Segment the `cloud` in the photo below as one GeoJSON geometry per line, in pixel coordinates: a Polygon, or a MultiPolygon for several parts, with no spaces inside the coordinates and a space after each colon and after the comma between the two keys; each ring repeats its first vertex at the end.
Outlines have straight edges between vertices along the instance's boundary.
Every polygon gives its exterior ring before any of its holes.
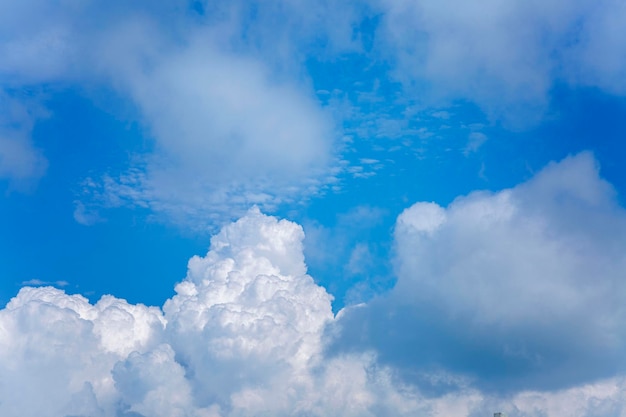
{"type": "Polygon", "coordinates": [[[102,221],[103,220],[98,213],[87,208],[83,202],[79,201],[74,201],[75,208],[73,214],[74,220],[78,223],[86,226],[90,226],[102,221]]]}
{"type": "Polygon", "coordinates": [[[27,188],[44,174],[47,168],[47,161],[40,150],[33,145],[30,137],[34,117],[41,116],[41,111],[36,104],[27,100],[21,100],[0,90],[0,179],[8,179],[12,187],[20,189],[27,188]]]}
{"type": "Polygon", "coordinates": [[[343,348],[367,345],[379,350],[381,358],[407,370],[407,375],[414,375],[422,367],[441,368],[473,377],[480,388],[508,392],[523,389],[557,389],[623,373],[625,369],[622,353],[626,338],[621,324],[625,318],[620,295],[625,291],[623,251],[626,247],[626,211],[618,204],[613,188],[599,176],[597,164],[591,154],[583,153],[548,166],[530,180],[513,188],[495,193],[477,192],[458,198],[446,208],[433,203],[419,202],[407,209],[398,217],[395,231],[397,283],[391,294],[371,302],[368,307],[345,312],[343,337],[337,345],[343,348]]]}
{"type": "MultiPolygon", "coordinates": [[[[141,164],[108,185],[107,192],[130,203],[144,204],[158,212],[164,212],[178,220],[196,212],[195,220],[214,212],[226,212],[255,204],[271,207],[288,199],[314,192],[323,185],[323,179],[331,162],[333,134],[330,122],[318,105],[303,88],[292,82],[273,80],[268,69],[261,61],[220,50],[212,41],[210,32],[194,35],[188,46],[152,58],[153,63],[148,71],[143,70],[132,52],[122,58],[137,65],[126,74],[115,74],[138,107],[156,145],[154,153],[146,156],[141,164]]],[[[139,35],[141,39],[149,37],[148,33],[139,35]]]]}
{"type": "MultiPolygon", "coordinates": [[[[623,375],[554,391],[524,390],[503,396],[476,388],[474,381],[461,373],[425,367],[408,369],[422,379],[418,384],[401,377],[403,369],[386,364],[384,350],[374,351],[367,348],[350,352],[329,351],[329,331],[335,331],[354,310],[368,310],[366,305],[345,310],[335,317],[330,307],[332,297],[307,274],[302,248],[303,229],[295,223],[262,215],[258,209],[252,209],[241,219],[224,227],[212,240],[207,255],[190,259],[187,277],[176,286],[176,295],[167,301],[162,309],[131,304],[108,295],[92,305],[80,295],[71,295],[51,287],[25,287],[0,312],[0,414],[8,416],[117,416],[192,416],[203,417],[268,415],[303,416],[448,415],[478,416],[501,410],[513,417],[568,415],[577,417],[619,415],[624,408],[625,385],[623,375]]],[[[400,217],[410,239],[418,232],[433,240],[451,220],[449,212],[432,206],[415,206],[400,217]]],[[[557,176],[575,168],[593,170],[593,160],[587,154],[551,167],[514,191],[541,188],[557,176]]],[[[490,310],[494,303],[477,309],[462,325],[476,329],[476,322],[512,321],[511,317],[490,310]]],[[[419,297],[412,282],[403,274],[396,290],[411,300],[419,297]]],[[[391,326],[387,341],[397,342],[393,330],[410,333],[421,328],[391,326]]],[[[597,202],[602,195],[585,194],[588,202],[597,202]]],[[[422,297],[433,296],[442,304],[441,294],[427,291],[422,297]]],[[[375,319],[387,325],[386,312],[375,319]]],[[[395,349],[416,349],[412,346],[396,345],[395,349]]],[[[503,217],[489,218],[485,221],[503,221],[503,217]]],[[[462,307],[470,301],[453,300],[462,307]]],[[[492,213],[483,209],[481,218],[492,213]]]]}
{"type": "Polygon", "coordinates": [[[536,123],[548,108],[551,90],[558,84],[598,87],[612,94],[623,94],[626,87],[623,75],[626,70],[626,42],[618,32],[626,12],[621,2],[614,0],[602,2],[582,1],[566,4],[556,1],[490,1],[478,7],[466,2],[456,0],[415,2],[400,0],[382,0],[374,3],[383,14],[377,36],[380,52],[393,59],[392,74],[426,103],[459,100],[470,100],[477,104],[492,118],[505,120],[512,126],[526,126],[536,123]]]}
{"type": "Polygon", "coordinates": [[[349,416],[375,415],[377,410],[396,410],[401,416],[412,400],[393,385],[390,372],[376,365],[375,356],[368,354],[336,358],[327,363],[323,357],[323,330],[334,318],[330,304],[332,297],[307,274],[302,250],[303,230],[296,224],[264,215],[252,208],[242,219],[223,228],[211,241],[211,247],[206,256],[191,258],[187,278],[176,286],[176,295],[166,302],[163,309],[130,304],[107,295],[93,305],[80,295],[68,295],[53,287],[23,288],[0,313],[0,370],[4,378],[0,386],[0,414],[10,416],[146,416],[327,415],[337,412],[349,416]]]}
{"type": "Polygon", "coordinates": [[[70,284],[66,281],[62,280],[52,282],[40,280],[41,279],[32,279],[25,281],[21,282],[22,287],[23,286],[39,286],[54,285],[58,287],[65,287],[69,285],[70,284]]]}
{"type": "MultiPolygon", "coordinates": [[[[26,7],[5,5],[0,50],[5,58],[0,66],[0,88],[19,89],[50,85],[59,90],[74,86],[89,86],[83,91],[87,98],[98,101],[98,91],[115,92],[122,100],[124,109],[110,109],[118,117],[135,119],[142,124],[150,152],[132,157],[127,170],[91,175],[96,188],[79,197],[79,221],[90,223],[80,212],[97,214],[98,209],[116,205],[145,206],[177,223],[192,223],[194,219],[215,217],[221,221],[246,210],[252,203],[267,208],[315,194],[333,177],[335,131],[333,123],[323,110],[307,80],[302,78],[300,63],[288,61],[293,45],[283,52],[272,40],[283,43],[300,30],[302,42],[307,42],[304,29],[315,25],[301,9],[289,7],[290,19],[278,19],[282,28],[280,39],[273,39],[265,24],[272,16],[259,15],[261,22],[252,24],[245,16],[252,11],[242,4],[216,4],[211,12],[196,13],[184,4],[161,6],[147,2],[68,4],[52,9],[39,1],[31,0],[26,7]],[[242,33],[247,30],[255,39],[245,40],[242,33]],[[262,47],[262,55],[254,46],[262,47]]],[[[0,131],[0,176],[15,178],[42,176],[44,164],[30,145],[30,130],[21,130],[19,139],[0,131]]],[[[281,1],[270,9],[281,14],[281,1]]]]}
{"type": "MultiPolygon", "coordinates": [[[[359,2],[266,2],[261,9],[245,2],[181,3],[119,2],[66,3],[54,8],[38,0],[30,1],[2,6],[0,85],[6,91],[52,86],[55,91],[76,87],[96,102],[98,91],[116,92],[125,109],[110,109],[116,116],[141,122],[149,151],[130,158],[128,169],[91,174],[96,187],[75,198],[97,219],[98,209],[125,206],[148,208],[176,223],[221,222],[255,204],[267,210],[323,192],[338,177],[339,127],[363,134],[386,132],[395,138],[401,130],[420,137],[430,135],[407,126],[408,113],[398,116],[397,107],[428,109],[459,100],[476,102],[490,117],[521,125],[531,124],[543,115],[550,103],[550,93],[557,84],[598,87],[612,94],[624,93],[624,44],[619,30],[623,8],[617,0],[602,2],[581,1],[567,7],[558,2],[491,2],[478,9],[456,0],[414,3],[398,0],[359,2]],[[344,93],[352,108],[364,99],[363,114],[351,116],[330,105],[324,108],[315,96],[308,60],[325,64],[345,55],[384,60],[390,65],[380,70],[403,83],[402,102],[370,107],[387,88],[373,88],[373,95],[344,93]],[[353,116],[356,126],[343,122],[353,116]],[[394,113],[381,118],[381,111],[394,113]],[[337,121],[327,114],[337,112],[337,121]]],[[[41,151],[32,145],[31,129],[0,129],[0,177],[12,179],[35,179],[44,175],[46,163],[41,151]]],[[[353,177],[370,178],[377,171],[351,166],[353,177]]],[[[78,214],[78,221],[93,222],[78,214]]]]}
{"type": "Polygon", "coordinates": [[[477,152],[482,145],[489,139],[484,133],[480,132],[473,132],[469,133],[468,142],[463,152],[466,157],[473,153],[477,152]]]}
{"type": "Polygon", "coordinates": [[[244,218],[224,230],[212,239],[211,250],[206,258],[191,258],[187,279],[176,287],[177,295],[165,304],[164,310],[170,323],[171,338],[182,360],[201,372],[197,373],[198,391],[216,394],[223,389],[232,390],[233,386],[264,379],[265,375],[292,369],[297,373],[307,368],[308,363],[320,350],[319,335],[326,322],[333,318],[330,306],[331,297],[307,275],[302,252],[303,231],[298,225],[263,216],[257,211],[252,211],[244,218]],[[192,341],[204,338],[205,343],[199,344],[192,341]]]}
{"type": "Polygon", "coordinates": [[[106,401],[114,391],[114,384],[110,372],[115,363],[135,351],[142,351],[152,346],[163,330],[164,321],[160,310],[139,305],[133,306],[107,295],[94,305],[90,305],[86,299],[77,295],[70,296],[59,290],[49,287],[34,288],[26,287],[0,311],[0,368],[4,377],[0,387],[0,407],[3,415],[12,416],[22,415],[31,416],[76,415],[75,407],[84,407],[96,402],[95,393],[99,393],[100,404],[89,408],[87,415],[114,415],[107,409],[114,406],[106,401]]]}
{"type": "Polygon", "coordinates": [[[182,44],[162,35],[159,25],[153,22],[129,21],[104,38],[102,67],[117,88],[135,104],[155,146],[153,152],[138,159],[138,163],[119,176],[106,177],[103,183],[104,200],[116,200],[120,203],[148,207],[179,223],[191,223],[216,216],[218,220],[238,214],[253,203],[270,210],[280,203],[317,193],[332,176],[334,132],[332,122],[313,97],[313,91],[291,74],[276,74],[271,63],[253,55],[231,50],[219,41],[225,34],[221,26],[204,29],[193,25],[184,32],[182,44]]]}

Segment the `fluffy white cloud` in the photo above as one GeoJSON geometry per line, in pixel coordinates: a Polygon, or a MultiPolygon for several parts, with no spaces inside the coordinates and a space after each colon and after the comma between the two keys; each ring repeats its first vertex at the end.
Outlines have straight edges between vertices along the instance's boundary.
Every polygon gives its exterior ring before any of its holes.
{"type": "Polygon", "coordinates": [[[75,415],[85,408],[89,410],[85,415],[113,415],[116,407],[117,396],[111,370],[116,363],[135,351],[141,352],[153,347],[162,337],[165,322],[159,308],[132,305],[109,296],[104,297],[93,306],[83,297],[76,295],[70,296],[59,290],[49,287],[32,288],[26,286],[0,313],[0,369],[3,376],[0,385],[0,409],[5,416],[48,416],[75,415]]]}
{"type": "MultiPolygon", "coordinates": [[[[239,385],[277,377],[279,373],[302,373],[320,351],[320,336],[325,323],[333,318],[330,303],[331,297],[307,275],[302,253],[303,230],[295,224],[265,216],[253,209],[246,217],[227,227],[212,239],[211,250],[205,258],[193,257],[190,262],[188,278],[176,287],[178,294],[165,304],[164,310],[169,321],[168,329],[172,342],[182,361],[197,370],[193,379],[197,384],[197,391],[225,397],[239,385]]],[[[211,397],[202,400],[209,402],[211,397]]]]}
{"type": "Polygon", "coordinates": [[[528,182],[513,189],[492,194],[479,192],[456,200],[446,209],[432,203],[419,203],[406,210],[399,216],[396,229],[399,281],[396,287],[398,294],[411,294],[423,301],[440,305],[453,316],[478,325],[510,326],[532,324],[537,327],[560,325],[569,321],[580,330],[585,329],[593,339],[608,343],[620,333],[619,328],[623,318],[619,298],[626,285],[623,276],[626,264],[621,252],[626,246],[626,213],[617,203],[611,186],[600,178],[592,156],[586,153],[549,166],[528,182]]]}
{"type": "MultiPolygon", "coordinates": [[[[477,192],[457,199],[446,208],[433,203],[420,202],[405,210],[398,218],[395,231],[397,283],[391,293],[371,302],[368,306],[347,311],[340,322],[344,329],[338,346],[372,346],[378,349],[383,360],[410,369],[441,368],[472,376],[482,388],[508,391],[526,388],[561,388],[602,377],[617,376],[626,370],[622,354],[626,339],[622,324],[626,318],[622,298],[625,289],[626,211],[619,205],[613,188],[599,176],[598,169],[592,154],[583,153],[549,165],[524,184],[495,193],[477,192]]],[[[419,384],[433,385],[417,377],[419,384]]]]}
{"type": "Polygon", "coordinates": [[[177,294],[161,309],[134,305],[107,295],[93,306],[82,296],[72,296],[51,287],[25,288],[0,312],[0,414],[10,416],[162,416],[329,415],[337,412],[349,416],[377,415],[376,410],[409,410],[412,400],[393,386],[390,371],[377,366],[373,355],[342,356],[325,362],[323,352],[323,331],[334,318],[330,304],[332,297],[307,274],[302,250],[303,230],[298,225],[261,214],[258,209],[252,209],[244,218],[227,226],[213,238],[207,256],[190,259],[188,277],[176,286],[177,294]]]}
{"type": "MultiPolygon", "coordinates": [[[[262,214],[254,208],[243,218],[223,228],[212,240],[207,256],[191,258],[187,277],[175,287],[177,293],[162,309],[131,304],[108,295],[93,305],[80,295],[69,295],[52,287],[24,288],[0,313],[0,415],[12,417],[46,416],[155,417],[187,416],[204,417],[273,415],[278,416],[310,416],[445,415],[480,416],[502,409],[512,417],[569,415],[574,417],[622,415],[625,403],[624,379],[620,377],[557,391],[525,391],[503,396],[472,388],[472,380],[453,373],[423,368],[410,369],[422,378],[447,387],[443,392],[427,391],[400,378],[400,370],[382,364],[374,352],[339,353],[327,350],[328,325],[342,320],[349,310],[334,318],[331,309],[331,296],[307,274],[302,250],[303,230],[299,225],[262,214]]],[[[408,238],[415,239],[414,233],[433,239],[450,220],[449,213],[432,205],[414,207],[403,214],[397,229],[407,228],[408,238]]],[[[585,167],[593,172],[591,158],[584,156],[548,169],[536,179],[544,186],[555,174],[549,172],[585,167]]],[[[415,284],[400,283],[397,290],[414,296],[415,284]]],[[[532,188],[532,182],[519,189],[532,188]]]]}

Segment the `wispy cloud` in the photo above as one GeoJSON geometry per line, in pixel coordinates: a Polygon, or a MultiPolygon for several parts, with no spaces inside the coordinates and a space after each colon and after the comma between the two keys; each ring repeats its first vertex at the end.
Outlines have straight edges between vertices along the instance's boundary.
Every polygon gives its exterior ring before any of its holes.
{"type": "MultiPolygon", "coordinates": [[[[108,190],[135,204],[149,203],[151,209],[175,220],[193,211],[202,216],[223,215],[231,209],[239,213],[252,202],[270,208],[281,202],[300,199],[336,180],[337,153],[345,150],[336,140],[346,133],[368,138],[428,139],[438,133],[418,122],[412,109],[446,122],[451,113],[444,108],[459,100],[476,103],[491,120],[504,120],[514,126],[533,124],[547,110],[554,85],[594,86],[620,95],[626,87],[623,82],[625,41],[618,35],[625,12],[617,0],[604,2],[584,1],[565,6],[557,2],[489,2],[486,14],[458,0],[414,3],[397,0],[361,2],[271,2],[258,9],[245,2],[218,3],[191,8],[144,3],[94,3],[78,6],[67,4],[54,8],[35,0],[3,8],[2,85],[4,91],[43,85],[68,86],[96,85],[113,90],[130,102],[154,147],[126,172],[110,172],[109,178],[125,177],[141,170],[132,194],[124,180],[108,190]],[[373,64],[363,70],[369,83],[357,79],[328,85],[331,104],[323,107],[311,85],[307,57],[323,64],[349,55],[373,64]],[[346,101],[343,112],[337,102],[346,101]]],[[[0,129],[0,176],[12,179],[40,177],[45,172],[46,160],[31,143],[29,129],[0,129]]],[[[89,197],[78,196],[83,204],[90,205],[89,197]]],[[[373,176],[369,172],[352,172],[361,177],[373,176]]]]}
{"type": "MultiPolygon", "coordinates": [[[[240,40],[236,42],[240,47],[230,47],[221,40],[241,35],[241,26],[258,33],[259,40],[273,37],[272,33],[240,21],[243,5],[216,5],[228,17],[223,21],[213,21],[213,14],[195,14],[188,10],[136,4],[111,6],[105,11],[102,5],[93,4],[81,7],[64,6],[52,12],[50,21],[43,19],[41,26],[28,24],[28,19],[39,20],[46,8],[9,7],[6,11],[25,24],[22,28],[8,26],[8,40],[0,45],[6,53],[0,72],[8,82],[5,87],[38,84],[76,84],[91,83],[114,89],[135,107],[137,117],[145,127],[146,138],[153,141],[152,152],[133,158],[128,172],[109,173],[108,179],[98,180],[111,196],[133,205],[147,203],[152,210],[177,222],[195,211],[199,217],[229,217],[254,203],[269,208],[288,199],[299,199],[315,193],[333,177],[335,131],[333,124],[316,100],[312,89],[297,76],[298,64],[293,71],[278,50],[264,46],[265,56],[254,53],[240,40]],[[99,16],[97,25],[86,25],[97,11],[99,16]],[[286,71],[277,72],[283,62],[286,71]]],[[[26,131],[20,140],[3,135],[0,150],[4,155],[0,175],[14,178],[41,175],[40,167],[26,131]]],[[[89,207],[94,214],[98,200],[78,195],[79,207],[89,207]]],[[[294,30],[286,20],[284,30],[294,30]]]]}
{"type": "Polygon", "coordinates": [[[34,100],[22,99],[0,90],[0,179],[9,179],[13,187],[20,189],[28,188],[45,173],[48,163],[41,150],[36,148],[32,142],[30,137],[35,117],[45,114],[34,100]]]}
{"type": "Polygon", "coordinates": [[[20,284],[23,286],[47,286],[51,285],[59,287],[65,287],[69,285],[70,284],[66,281],[62,280],[56,281],[45,281],[38,279],[29,279],[31,280],[24,281],[20,284]]]}
{"type": "Polygon", "coordinates": [[[443,101],[459,99],[471,100],[483,108],[491,118],[503,119],[514,126],[528,126],[537,122],[549,106],[550,90],[558,83],[598,87],[612,93],[623,93],[626,86],[619,76],[626,68],[623,52],[626,48],[626,43],[617,30],[626,13],[617,1],[602,2],[584,1],[566,5],[557,1],[550,1],[542,3],[518,1],[499,2],[493,1],[478,8],[462,1],[422,2],[418,3],[396,0],[379,2],[383,14],[379,34],[381,44],[385,46],[384,52],[394,59],[397,65],[393,74],[410,89],[427,101],[443,101]]]}

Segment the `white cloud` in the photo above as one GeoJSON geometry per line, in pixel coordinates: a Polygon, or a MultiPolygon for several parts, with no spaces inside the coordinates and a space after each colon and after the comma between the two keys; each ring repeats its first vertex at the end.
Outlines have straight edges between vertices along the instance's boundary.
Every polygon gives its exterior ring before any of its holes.
{"type": "Polygon", "coordinates": [[[49,287],[33,288],[25,287],[0,313],[0,367],[3,378],[0,384],[0,409],[5,416],[46,416],[75,415],[77,407],[88,406],[90,415],[113,415],[114,401],[114,384],[110,372],[115,363],[136,350],[141,352],[152,346],[152,342],[159,339],[163,329],[163,317],[158,309],[131,305],[111,297],[104,297],[94,306],[81,296],[69,296],[59,290],[49,287]]]}
{"type": "Polygon", "coordinates": [[[23,286],[40,286],[53,285],[59,287],[65,287],[69,285],[70,284],[66,281],[62,280],[52,282],[40,280],[41,279],[36,279],[32,279],[25,281],[21,282],[22,287],[23,286]]]}
{"type": "Polygon", "coordinates": [[[86,226],[90,226],[102,221],[103,220],[98,213],[87,208],[83,202],[79,201],[75,201],[74,204],[75,208],[74,209],[73,216],[74,220],[78,223],[86,226]]]}
{"type": "Polygon", "coordinates": [[[412,2],[403,0],[383,0],[374,2],[383,13],[381,30],[378,34],[381,51],[395,61],[394,75],[410,90],[417,89],[417,94],[423,101],[436,103],[459,99],[473,101],[483,108],[491,118],[504,119],[514,126],[522,126],[535,123],[548,106],[550,91],[557,83],[599,87],[610,93],[624,94],[626,86],[623,75],[626,70],[626,44],[620,30],[626,11],[619,0],[599,2],[586,0],[566,3],[555,1],[484,1],[480,6],[457,0],[412,2]]]}
{"type": "Polygon", "coordinates": [[[626,72],[626,41],[621,33],[622,24],[626,18],[626,8],[623,3],[617,0],[611,0],[600,3],[590,2],[586,10],[581,26],[579,37],[580,41],[573,46],[571,51],[567,51],[565,62],[568,64],[566,76],[572,82],[590,86],[597,86],[611,93],[622,95],[626,94],[626,82],[624,76],[626,72]]]}
{"type": "MultiPolygon", "coordinates": [[[[109,184],[108,192],[131,203],[145,204],[153,209],[190,222],[217,212],[222,215],[255,204],[268,208],[291,198],[312,193],[320,187],[332,160],[333,133],[330,121],[305,89],[293,82],[273,79],[269,69],[259,60],[219,50],[211,39],[212,33],[195,34],[187,46],[151,57],[151,66],[147,71],[132,49],[115,60],[125,60],[129,71],[119,74],[115,65],[110,69],[114,76],[137,105],[156,143],[155,152],[145,158],[144,163],[117,181],[109,184]]],[[[142,40],[150,37],[149,32],[134,35],[142,40]]]]}
{"type": "Polygon", "coordinates": [[[323,356],[323,330],[334,318],[331,309],[331,296],[307,275],[302,250],[303,230],[294,223],[265,216],[254,208],[244,218],[227,226],[213,238],[207,256],[191,258],[187,278],[176,286],[177,295],[167,301],[163,309],[130,304],[107,295],[94,305],[79,295],[71,296],[51,287],[25,288],[0,312],[0,371],[4,378],[0,386],[0,414],[10,416],[47,416],[80,415],[112,416],[129,415],[156,416],[328,415],[337,412],[347,416],[376,415],[376,410],[395,410],[402,415],[411,398],[393,387],[390,371],[377,366],[373,355],[349,355],[326,362],[323,356]]]}
{"type": "Polygon", "coordinates": [[[513,189],[493,194],[477,193],[458,199],[445,210],[436,205],[428,207],[420,203],[406,210],[398,219],[396,234],[400,280],[396,289],[400,293],[420,294],[419,298],[442,304],[453,316],[461,315],[471,322],[510,325],[535,322],[564,324],[562,320],[574,320],[579,328],[589,325],[587,330],[608,336],[616,332],[621,316],[617,296],[625,284],[621,278],[625,265],[619,249],[626,247],[626,213],[617,205],[611,186],[599,177],[593,158],[590,154],[581,154],[549,166],[530,181],[513,189]]]}
{"type": "Polygon", "coordinates": [[[346,271],[350,274],[354,275],[361,274],[365,273],[368,269],[372,267],[373,257],[370,251],[369,244],[361,242],[357,244],[352,250],[350,254],[348,262],[346,266],[346,271]]]}
{"type": "Polygon", "coordinates": [[[344,329],[335,345],[340,349],[368,346],[378,349],[384,362],[405,368],[407,377],[429,386],[417,376],[420,369],[434,367],[474,377],[478,388],[510,392],[526,388],[559,389],[600,378],[623,374],[626,369],[622,354],[626,339],[622,324],[626,317],[621,297],[626,289],[624,251],[626,247],[626,210],[618,204],[613,188],[599,176],[597,164],[591,154],[583,153],[549,165],[527,182],[497,193],[477,192],[458,198],[447,207],[421,202],[405,210],[398,218],[395,231],[397,283],[391,293],[369,303],[368,307],[346,311],[339,324],[344,329]]]}
{"type": "MultiPolygon", "coordinates": [[[[74,85],[114,89],[136,109],[136,117],[144,124],[146,139],[154,141],[153,151],[133,159],[128,171],[105,175],[101,188],[81,197],[81,204],[97,219],[97,205],[109,206],[116,198],[119,204],[147,206],[177,222],[193,223],[193,219],[216,217],[222,221],[254,203],[269,209],[287,200],[299,199],[316,193],[333,175],[334,126],[314,97],[314,90],[301,75],[301,64],[292,58],[293,42],[288,42],[295,32],[304,43],[311,35],[311,28],[329,19],[312,19],[297,6],[282,10],[282,1],[269,8],[290,18],[280,20],[281,34],[277,39],[264,28],[270,16],[260,15],[259,25],[251,25],[245,16],[250,12],[249,7],[235,4],[219,4],[207,15],[195,15],[182,4],[167,6],[146,3],[82,4],[66,3],[51,10],[46,3],[32,0],[25,6],[5,4],[0,49],[4,58],[0,66],[0,88],[22,88],[45,84],[61,88],[74,85]],[[242,41],[243,30],[256,38],[242,41]],[[284,51],[273,40],[288,46],[284,51]]],[[[0,176],[15,178],[41,175],[43,171],[29,142],[29,130],[18,140],[0,133],[0,176]]],[[[86,210],[77,210],[79,222],[93,223],[82,214],[86,210]]],[[[337,41],[337,48],[352,48],[349,43],[337,41]]],[[[322,11],[329,7],[318,5],[322,11]]]]}
{"type": "Polygon", "coordinates": [[[0,133],[0,178],[8,178],[16,182],[27,180],[36,179],[43,175],[47,167],[47,163],[40,151],[33,147],[28,137],[19,132],[9,132],[5,131],[0,133]]]}
{"type": "MultiPolygon", "coordinates": [[[[620,415],[625,405],[624,378],[613,378],[556,391],[525,391],[503,396],[472,388],[472,380],[450,372],[413,369],[434,384],[445,384],[450,388],[445,393],[430,393],[399,378],[399,370],[382,364],[374,352],[341,354],[327,350],[328,325],[343,319],[334,317],[330,306],[331,296],[307,274],[302,250],[303,228],[291,222],[268,217],[253,208],[244,218],[223,228],[212,240],[207,256],[191,258],[187,278],[176,286],[176,295],[161,309],[131,304],[107,295],[93,305],[80,295],[69,295],[52,287],[24,288],[0,313],[0,415],[12,417],[51,416],[190,416],[203,417],[273,415],[278,416],[341,416],[411,415],[437,416],[451,414],[471,417],[503,410],[512,417],[569,415],[574,417],[620,415]]],[[[410,211],[403,216],[407,228],[417,225],[416,233],[422,233],[423,225],[439,223],[441,229],[451,220],[444,210],[444,222],[412,222],[410,211]]],[[[588,156],[569,161],[571,169],[591,163],[588,156]]],[[[426,236],[435,240],[439,230],[427,227],[426,236]]],[[[403,283],[397,290],[413,291],[403,283]]],[[[559,165],[551,170],[567,170],[559,165]]]]}
{"type": "Polygon", "coordinates": [[[298,225],[264,216],[254,209],[246,217],[227,227],[212,239],[210,253],[204,258],[195,257],[190,260],[188,278],[176,287],[177,295],[165,304],[164,310],[170,323],[169,330],[173,345],[183,361],[197,370],[195,380],[198,391],[219,395],[224,389],[228,393],[246,383],[289,371],[296,373],[302,373],[320,351],[320,335],[325,323],[333,318],[330,305],[331,297],[307,275],[302,252],[303,231],[298,225]]]}

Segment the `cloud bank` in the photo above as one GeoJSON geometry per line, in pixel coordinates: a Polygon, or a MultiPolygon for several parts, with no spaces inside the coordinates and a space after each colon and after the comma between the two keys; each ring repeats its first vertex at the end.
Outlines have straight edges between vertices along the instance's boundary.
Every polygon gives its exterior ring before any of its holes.
{"type": "Polygon", "coordinates": [[[368,345],[376,348],[384,360],[409,369],[442,368],[474,378],[483,389],[508,393],[522,389],[563,389],[574,384],[624,374],[623,351],[626,339],[622,324],[625,312],[622,301],[625,285],[626,211],[619,205],[613,188],[599,176],[592,154],[583,153],[548,166],[528,181],[513,188],[495,193],[477,192],[458,198],[446,208],[433,203],[420,202],[405,210],[398,218],[395,231],[397,284],[390,293],[367,306],[346,312],[342,346],[368,345]]]}
{"type": "Polygon", "coordinates": [[[242,219],[226,227],[212,239],[208,255],[190,259],[188,277],[176,286],[176,295],[165,303],[163,309],[130,304],[108,295],[93,305],[80,295],[69,295],[51,287],[25,287],[0,313],[0,413],[9,416],[173,416],[280,415],[374,415],[374,410],[395,409],[409,400],[392,386],[386,371],[377,369],[372,356],[367,354],[324,361],[322,353],[323,328],[332,320],[331,296],[307,275],[302,250],[303,230],[297,224],[265,216],[254,208],[242,219]]]}
{"type": "Polygon", "coordinates": [[[334,316],[331,307],[332,297],[307,274],[303,251],[303,229],[295,223],[263,215],[256,207],[213,237],[207,255],[190,259],[186,278],[175,287],[176,294],[160,309],[105,296],[93,305],[80,295],[70,295],[51,287],[25,287],[0,312],[0,414],[8,416],[307,416],[444,415],[481,416],[501,410],[512,416],[620,416],[626,408],[626,383],[622,358],[624,340],[622,304],[626,215],[610,185],[600,178],[592,154],[584,153],[551,165],[520,186],[496,193],[477,192],[457,199],[447,209],[432,203],[416,203],[398,217],[395,234],[398,283],[388,294],[361,305],[349,307],[334,316]]]}

